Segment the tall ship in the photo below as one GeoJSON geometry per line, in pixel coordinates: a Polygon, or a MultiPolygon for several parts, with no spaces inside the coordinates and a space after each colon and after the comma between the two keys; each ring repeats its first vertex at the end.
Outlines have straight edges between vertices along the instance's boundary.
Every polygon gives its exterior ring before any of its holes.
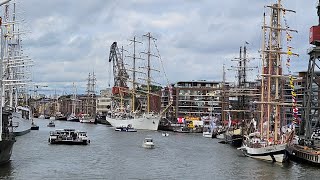
{"type": "MultiPolygon", "coordinates": [[[[3,40],[5,41],[1,40],[1,48],[0,75],[1,79],[0,84],[0,93],[2,97],[3,98],[0,98],[0,148],[0,165],[6,163],[10,160],[12,152],[12,150],[15,140],[15,136],[13,132],[12,133],[12,128],[13,126],[11,116],[12,118],[12,108],[3,108],[5,103],[5,91],[6,79],[8,78],[8,74],[5,74],[3,70],[6,68],[4,62],[5,62],[4,55],[5,48],[7,48],[7,43],[5,42],[11,39],[6,36],[8,33],[7,22],[6,20],[4,24],[1,18],[0,22],[1,34],[1,39],[5,39],[3,40]]],[[[4,5],[5,3],[5,10],[8,10],[9,6],[7,1],[2,1],[4,2],[0,2],[0,6],[4,5]]]]}
{"type": "Polygon", "coordinates": [[[76,87],[74,83],[73,84],[73,92],[71,101],[72,111],[70,115],[68,116],[67,121],[79,122],[79,117],[77,117],[75,111],[76,113],[76,105],[78,100],[77,99],[76,91],[76,87]]]}
{"type": "MultiPolygon", "coordinates": [[[[235,69],[237,73],[236,77],[238,82],[234,84],[234,87],[228,87],[228,93],[224,92],[223,111],[224,112],[222,117],[224,122],[225,119],[227,119],[226,115],[228,115],[228,126],[224,128],[226,129],[224,134],[225,142],[235,147],[240,147],[242,144],[244,135],[247,134],[248,128],[245,127],[252,118],[253,114],[252,109],[250,106],[250,102],[257,100],[259,94],[257,89],[255,83],[250,82],[248,79],[247,71],[257,68],[248,66],[249,61],[250,59],[247,54],[247,46],[248,42],[245,42],[243,48],[241,45],[239,57],[232,60],[238,62],[238,66],[231,66],[231,70],[235,69]]],[[[223,76],[225,76],[225,71],[223,69],[223,76]]],[[[225,77],[223,78],[225,82],[225,77]]]]}
{"type": "Polygon", "coordinates": [[[254,103],[259,105],[260,117],[257,129],[253,132],[245,136],[244,137],[243,145],[238,149],[243,151],[245,155],[253,158],[275,162],[283,162],[285,159],[285,150],[289,136],[294,132],[284,128],[290,120],[285,118],[284,114],[285,108],[292,106],[292,103],[286,103],[284,97],[284,85],[286,76],[283,75],[282,59],[282,55],[298,55],[291,52],[291,47],[287,46],[287,51],[281,46],[288,45],[282,42],[283,39],[291,40],[292,36],[287,32],[296,32],[295,30],[291,30],[287,24],[287,22],[283,17],[289,12],[296,12],[284,8],[281,3],[281,0],[279,0],[274,4],[266,7],[271,10],[270,13],[270,24],[266,25],[266,13],[264,13],[264,22],[262,27],[263,31],[263,40],[261,54],[262,52],[261,96],[260,101],[254,103]],[[286,34],[285,38],[282,37],[284,30],[286,34]]]}
{"type": "Polygon", "coordinates": [[[3,30],[4,28],[4,41],[3,45],[4,51],[2,57],[3,57],[4,81],[4,86],[3,97],[7,97],[5,104],[13,109],[12,116],[12,120],[14,124],[18,124],[19,126],[13,129],[16,135],[22,135],[29,132],[32,124],[31,113],[28,104],[28,89],[28,85],[31,81],[31,74],[30,70],[33,65],[33,61],[29,57],[23,53],[22,34],[23,34],[21,22],[21,17],[17,11],[18,8],[15,0],[4,6],[3,30]]]}
{"type": "Polygon", "coordinates": [[[291,140],[287,147],[288,154],[291,159],[300,162],[304,162],[315,165],[320,165],[320,139],[319,116],[319,89],[320,87],[319,82],[320,62],[319,63],[320,52],[320,0],[317,7],[317,13],[319,17],[319,24],[310,28],[310,36],[309,43],[313,46],[308,49],[309,59],[309,63],[307,72],[304,76],[305,78],[303,82],[304,84],[304,94],[302,114],[302,121],[300,121],[300,126],[296,136],[291,136],[290,140],[291,140]]]}
{"type": "Polygon", "coordinates": [[[79,116],[79,122],[82,123],[96,123],[96,118],[95,120],[96,114],[95,109],[95,104],[96,104],[94,99],[96,99],[95,88],[95,82],[96,80],[94,72],[91,74],[89,73],[87,88],[87,93],[86,102],[85,113],[80,115],[79,116]]]}
{"type": "Polygon", "coordinates": [[[111,46],[110,51],[109,62],[113,63],[114,86],[112,88],[112,93],[113,95],[111,108],[106,119],[113,127],[126,127],[130,126],[136,129],[149,130],[157,130],[161,116],[159,112],[161,108],[157,109],[157,105],[160,105],[160,94],[156,93],[161,90],[161,87],[156,84],[154,77],[155,72],[161,72],[152,67],[153,62],[151,57],[156,57],[151,52],[151,45],[156,39],[152,37],[150,33],[142,36],[147,37],[147,52],[143,52],[144,56],[145,54],[147,58],[142,60],[146,63],[140,66],[136,61],[143,58],[136,56],[136,43],[142,43],[137,41],[135,36],[132,41],[133,47],[133,54],[131,62],[124,62],[123,49],[121,53],[115,41],[111,46]],[[129,89],[128,85],[130,82],[132,86],[129,89]],[[126,67],[125,64],[130,64],[130,67],[126,67]],[[130,77],[128,71],[129,71],[131,75],[130,77]]]}

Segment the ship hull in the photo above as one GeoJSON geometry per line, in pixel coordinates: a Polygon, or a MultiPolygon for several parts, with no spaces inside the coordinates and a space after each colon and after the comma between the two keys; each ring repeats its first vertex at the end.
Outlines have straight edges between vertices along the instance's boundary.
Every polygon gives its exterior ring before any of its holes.
{"type": "Polygon", "coordinates": [[[243,136],[241,135],[234,135],[226,134],[225,136],[226,142],[230,144],[234,147],[239,148],[237,147],[241,147],[243,140],[243,136]]]}
{"type": "Polygon", "coordinates": [[[13,125],[16,125],[16,127],[12,129],[14,131],[12,131],[15,135],[16,136],[21,136],[26,134],[30,132],[31,128],[31,121],[28,119],[23,118],[21,114],[16,112],[13,112],[12,115],[12,119],[13,125]]]}
{"type": "Polygon", "coordinates": [[[264,147],[256,148],[252,148],[247,146],[243,146],[239,148],[238,149],[243,151],[244,155],[245,155],[252,158],[268,161],[277,162],[281,162],[281,163],[285,161],[285,152],[286,144],[278,144],[280,145],[275,145],[264,147]]]}
{"type": "Polygon", "coordinates": [[[107,121],[114,127],[119,127],[123,126],[126,127],[129,125],[134,128],[136,129],[143,130],[158,130],[159,120],[160,122],[160,117],[156,116],[152,116],[148,117],[142,117],[130,119],[118,119],[107,117],[106,118],[107,121]]]}
{"type": "Polygon", "coordinates": [[[88,145],[89,143],[90,142],[86,140],[80,141],[65,140],[58,141],[58,140],[56,141],[51,141],[48,143],[53,144],[58,144],[73,145],[88,145]]]}
{"type": "Polygon", "coordinates": [[[304,146],[296,145],[289,145],[291,146],[287,146],[286,150],[287,150],[289,158],[289,159],[297,162],[301,162],[315,165],[319,166],[320,164],[320,152],[319,154],[317,150],[315,150],[307,148],[302,147],[304,146]]]}
{"type": "Polygon", "coordinates": [[[4,164],[10,161],[10,159],[12,152],[13,145],[15,141],[13,140],[2,140],[4,141],[0,141],[0,165],[4,164]]]}

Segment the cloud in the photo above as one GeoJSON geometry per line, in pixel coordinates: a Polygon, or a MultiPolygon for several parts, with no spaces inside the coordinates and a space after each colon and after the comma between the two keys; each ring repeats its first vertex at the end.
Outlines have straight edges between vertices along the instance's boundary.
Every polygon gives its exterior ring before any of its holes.
{"type": "MultiPolygon", "coordinates": [[[[139,41],[144,41],[143,35],[150,31],[157,40],[157,45],[170,83],[183,80],[195,80],[204,79],[222,81],[222,65],[225,64],[228,69],[236,63],[230,60],[238,56],[239,48],[246,41],[250,43],[247,47],[249,56],[257,58],[251,62],[253,66],[259,66],[259,52],[262,42],[262,14],[270,12],[263,6],[271,4],[270,0],[233,0],[223,1],[201,0],[194,1],[186,0],[130,0],[126,1],[96,0],[56,0],[52,1],[34,0],[23,0],[17,3],[17,11],[22,11],[17,16],[26,20],[20,26],[30,32],[23,37],[24,52],[35,60],[33,81],[37,83],[47,83],[49,87],[65,89],[71,87],[72,82],[77,82],[79,87],[78,91],[84,93],[88,74],[94,71],[97,77],[97,85],[99,89],[108,87],[108,83],[111,79],[108,58],[111,44],[115,41],[132,54],[132,45],[128,40],[136,36],[139,41]]],[[[308,40],[309,27],[318,24],[318,20],[314,3],[307,3],[303,1],[291,0],[283,2],[285,7],[296,10],[296,14],[287,13],[286,17],[291,28],[297,29],[299,33],[294,35],[292,45],[299,54],[300,58],[293,58],[291,67],[293,71],[307,70],[308,56],[305,51],[309,47],[308,40]]],[[[228,70],[227,75],[229,81],[235,81],[234,74],[228,70]]],[[[139,52],[147,49],[141,48],[139,52]]]]}

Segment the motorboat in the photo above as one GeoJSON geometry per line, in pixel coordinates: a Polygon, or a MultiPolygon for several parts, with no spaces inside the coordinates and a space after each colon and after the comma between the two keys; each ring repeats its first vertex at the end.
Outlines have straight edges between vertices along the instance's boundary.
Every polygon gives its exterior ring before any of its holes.
{"type": "Polygon", "coordinates": [[[117,127],[116,126],[115,131],[126,132],[137,132],[137,130],[133,128],[131,128],[120,126],[122,127],[117,127]]]}
{"type": "Polygon", "coordinates": [[[48,127],[55,127],[55,123],[52,121],[51,120],[47,126],[48,127]]]}
{"type": "Polygon", "coordinates": [[[138,131],[129,124],[128,126],[120,126],[115,128],[115,131],[128,132],[136,132],[138,131]]]}
{"type": "Polygon", "coordinates": [[[29,129],[34,130],[39,130],[39,126],[34,123],[32,119],[31,128],[29,129]]]}
{"type": "Polygon", "coordinates": [[[153,149],[154,147],[154,143],[152,138],[145,138],[143,142],[142,147],[143,147],[147,149],[153,149]]]}
{"type": "Polygon", "coordinates": [[[95,123],[95,118],[93,117],[89,114],[81,114],[79,118],[80,123],[95,123]]]}
{"type": "Polygon", "coordinates": [[[169,136],[169,133],[165,132],[167,133],[162,133],[162,136],[167,137],[165,136],[169,136]]]}
{"type": "Polygon", "coordinates": [[[182,127],[181,127],[177,129],[173,130],[174,132],[183,133],[190,133],[191,132],[189,128],[184,126],[182,127]]]}

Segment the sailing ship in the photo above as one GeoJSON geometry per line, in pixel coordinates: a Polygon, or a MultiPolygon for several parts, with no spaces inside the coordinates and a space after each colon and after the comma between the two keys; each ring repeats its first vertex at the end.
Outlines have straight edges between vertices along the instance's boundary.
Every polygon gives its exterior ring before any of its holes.
{"type": "MultiPolygon", "coordinates": [[[[320,29],[320,0],[317,7],[318,11],[319,21],[319,25],[310,27],[310,44],[313,46],[309,49],[308,53],[310,57],[309,60],[308,70],[305,75],[306,79],[305,84],[302,116],[303,120],[300,124],[299,130],[296,136],[293,133],[290,137],[290,142],[287,147],[287,151],[290,159],[300,162],[304,162],[315,165],[320,165],[320,140],[319,117],[319,94],[318,96],[319,85],[318,81],[320,68],[318,58],[320,55],[320,41],[319,37],[320,29]],[[298,141],[294,139],[298,136],[298,141]]],[[[292,81],[292,89],[294,89],[294,84],[292,81]]]]}
{"type": "Polygon", "coordinates": [[[87,88],[86,106],[86,109],[84,114],[79,115],[79,119],[80,123],[96,123],[95,116],[95,101],[96,97],[95,90],[95,82],[96,80],[94,72],[93,71],[92,75],[89,73],[87,88]]]}
{"type": "Polygon", "coordinates": [[[6,4],[4,11],[5,12],[4,19],[4,34],[5,32],[4,42],[3,46],[4,50],[2,57],[3,57],[4,78],[4,88],[5,88],[3,92],[7,99],[6,105],[13,108],[12,117],[13,115],[12,121],[16,124],[20,125],[12,130],[18,135],[22,135],[30,132],[31,123],[30,118],[31,113],[28,106],[27,93],[27,87],[26,87],[31,80],[31,78],[29,70],[32,65],[32,60],[27,56],[23,54],[22,45],[21,34],[23,33],[20,29],[19,21],[17,21],[16,3],[15,1],[11,4],[6,4]],[[22,102],[19,98],[24,100],[22,102]]]}
{"type": "Polygon", "coordinates": [[[150,32],[143,36],[148,38],[148,52],[146,53],[147,57],[147,63],[145,69],[147,73],[137,71],[136,66],[136,60],[141,58],[136,57],[136,48],[135,44],[137,43],[136,37],[132,40],[133,44],[133,57],[132,69],[126,69],[124,65],[123,56],[123,50],[121,54],[115,41],[111,46],[110,51],[109,62],[113,63],[114,82],[114,86],[112,89],[113,95],[112,108],[108,114],[110,115],[106,117],[107,121],[114,127],[128,126],[129,125],[136,129],[154,130],[158,129],[159,122],[161,118],[160,114],[156,112],[151,109],[151,104],[159,95],[152,91],[152,89],[157,89],[157,86],[150,84],[154,82],[151,78],[151,72],[155,70],[151,66],[151,56],[153,56],[150,51],[151,51],[151,39],[154,43],[156,39],[152,37],[150,32]],[[136,73],[145,74],[147,75],[147,78],[139,78],[145,82],[143,83],[138,83],[136,77],[136,73]],[[129,81],[129,76],[127,70],[132,72],[132,78],[130,82],[132,83],[132,88],[130,91],[127,85],[127,81],[129,81]],[[131,100],[128,100],[127,96],[129,99],[131,94],[131,100]],[[146,81],[146,85],[144,84],[146,81]]]}
{"type": "MultiPolygon", "coordinates": [[[[258,89],[255,87],[255,83],[248,81],[247,71],[254,69],[256,67],[249,67],[248,64],[250,59],[247,56],[247,46],[248,42],[245,42],[243,47],[240,47],[240,51],[239,58],[236,58],[232,61],[238,61],[238,66],[230,66],[237,71],[237,75],[238,83],[233,88],[229,88],[227,96],[228,96],[227,100],[227,104],[228,109],[222,108],[228,115],[228,125],[224,135],[226,143],[228,143],[235,147],[239,147],[242,145],[243,137],[247,132],[246,125],[253,113],[251,112],[250,103],[251,102],[256,100],[257,94],[258,89]]],[[[223,114],[223,119],[225,119],[226,114],[223,114]]],[[[225,71],[224,74],[225,77],[225,71]]]]}
{"type": "Polygon", "coordinates": [[[76,88],[74,82],[73,85],[73,93],[71,101],[73,102],[71,102],[72,104],[72,111],[70,115],[68,116],[67,121],[78,122],[79,122],[79,117],[77,117],[75,113],[76,109],[76,104],[77,100],[76,93],[76,88]]]}
{"type": "MultiPolygon", "coordinates": [[[[295,12],[282,7],[281,0],[278,0],[277,3],[267,7],[271,9],[270,21],[271,23],[268,27],[266,24],[266,16],[264,12],[263,34],[262,60],[261,89],[261,97],[260,102],[255,102],[260,105],[260,118],[259,127],[255,132],[251,133],[245,137],[242,147],[238,148],[238,149],[243,151],[245,155],[254,158],[275,162],[283,162],[285,159],[285,149],[288,142],[288,138],[289,134],[285,131],[280,130],[283,125],[287,124],[286,119],[282,116],[284,110],[284,106],[292,106],[292,103],[284,103],[282,84],[284,84],[284,78],[283,74],[281,54],[289,54],[289,52],[282,52],[281,41],[282,40],[281,35],[283,30],[290,31],[287,25],[285,29],[281,25],[283,16],[285,12],[295,12]],[[270,38],[267,41],[266,37],[270,38]]],[[[290,51],[290,55],[295,54],[290,51]]]]}
{"type": "MultiPolygon", "coordinates": [[[[3,27],[2,20],[1,18],[0,22],[1,34],[1,52],[0,71],[0,75],[1,79],[0,84],[0,94],[3,98],[0,98],[0,126],[1,124],[0,131],[0,164],[2,164],[6,163],[10,160],[12,152],[12,150],[15,140],[15,136],[12,131],[13,124],[11,119],[12,115],[12,108],[8,107],[4,108],[6,95],[8,95],[5,91],[6,83],[5,85],[7,78],[8,80],[8,73],[3,72],[5,68],[6,70],[6,66],[4,63],[4,54],[5,54],[4,50],[8,47],[6,43],[7,40],[8,28],[7,26],[3,27]],[[11,126],[11,131],[10,129],[11,126]]],[[[5,1],[0,3],[0,7],[1,6],[5,4],[5,8],[6,12],[8,12],[9,7],[8,2],[9,1],[5,1]]],[[[7,13],[4,15],[6,15],[4,23],[8,22],[9,18],[7,13]]]]}

